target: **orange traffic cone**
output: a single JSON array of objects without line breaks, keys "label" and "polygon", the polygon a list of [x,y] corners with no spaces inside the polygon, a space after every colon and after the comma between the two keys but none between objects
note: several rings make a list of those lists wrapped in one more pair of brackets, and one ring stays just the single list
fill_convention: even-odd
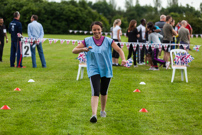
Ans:
[{"label": "orange traffic cone", "polygon": [[5,105],[0,109],[6,110],[11,109],[6,105]]},{"label": "orange traffic cone", "polygon": [[138,112],[149,112],[144,108],[143,108]]},{"label": "orange traffic cone", "polygon": [[21,91],[21,89],[19,88],[15,88],[14,91]]},{"label": "orange traffic cone", "polygon": [[141,90],[137,89],[132,92],[141,92],[139,91]]}]

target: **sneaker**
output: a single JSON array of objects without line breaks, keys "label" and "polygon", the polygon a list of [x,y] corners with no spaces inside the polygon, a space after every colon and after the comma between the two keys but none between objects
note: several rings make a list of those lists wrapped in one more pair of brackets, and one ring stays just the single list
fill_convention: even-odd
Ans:
[{"label": "sneaker", "polygon": [[159,71],[159,68],[154,68],[153,71]]},{"label": "sneaker", "polygon": [[155,67],[150,67],[149,70],[155,70]]},{"label": "sneaker", "polygon": [[142,63],[138,63],[138,65],[144,65]]},{"label": "sneaker", "polygon": [[141,65],[145,65],[145,62],[142,62]]},{"label": "sneaker", "polygon": [[120,66],[120,64],[116,64],[116,66]]},{"label": "sneaker", "polygon": [[90,122],[95,123],[97,122],[97,118],[96,115],[94,115],[90,118]]},{"label": "sneaker", "polygon": [[26,66],[21,66],[23,67],[18,66],[17,68],[26,68]]},{"label": "sneaker", "polygon": [[169,69],[170,63],[171,62],[166,62],[166,69]]},{"label": "sneaker", "polygon": [[139,67],[136,65],[134,65],[134,67]]},{"label": "sneaker", "polygon": [[100,114],[101,117],[106,117],[106,112],[105,111],[101,111]]}]

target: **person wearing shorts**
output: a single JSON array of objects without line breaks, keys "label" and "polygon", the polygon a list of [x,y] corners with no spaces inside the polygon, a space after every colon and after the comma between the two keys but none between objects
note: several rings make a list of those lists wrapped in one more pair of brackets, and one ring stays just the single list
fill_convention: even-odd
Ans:
[{"label": "person wearing shorts", "polygon": [[[121,37],[122,33],[120,25],[121,25],[121,20],[120,19],[116,19],[113,24],[113,29],[112,33],[113,39],[115,42],[121,42]],[[118,62],[119,57],[119,53],[117,52],[115,52],[117,51],[113,49],[112,56],[112,62],[113,66],[120,66],[120,64]],[[120,43],[116,44],[121,48]]]},{"label": "person wearing shorts", "polygon": [[97,111],[98,105],[99,95],[101,92],[101,109],[100,116],[102,117],[106,117],[105,106],[106,106],[108,90],[111,78],[113,77],[112,70],[112,54],[111,50],[112,48],[116,50],[119,54],[122,59],[122,65],[126,64],[124,53],[120,47],[111,39],[101,35],[103,26],[101,22],[96,21],[91,24],[91,29],[93,33],[93,37],[88,37],[83,40],[81,44],[74,48],[72,52],[75,54],[77,54],[81,52],[85,52],[86,53],[87,63],[87,69],[88,77],[90,78],[90,82],[92,93],[91,101],[92,113],[92,117],[90,118],[90,122],[95,123],[97,122]]}]

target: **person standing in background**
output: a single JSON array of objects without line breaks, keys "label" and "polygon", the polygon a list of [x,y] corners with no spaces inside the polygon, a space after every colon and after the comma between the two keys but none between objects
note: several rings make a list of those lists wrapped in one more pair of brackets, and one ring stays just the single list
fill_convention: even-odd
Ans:
[{"label": "person standing in background", "polygon": [[[121,20],[120,19],[116,19],[113,24],[113,32],[112,30],[113,40],[116,42],[121,42],[121,36],[122,32],[121,31],[121,26],[120,28],[121,24]],[[112,57],[112,65],[115,66],[120,66],[120,64],[118,64],[119,54],[120,53],[116,52],[113,48]],[[118,43],[117,45],[121,48],[120,44]]]},{"label": "person standing in background", "polygon": [[11,33],[11,47],[10,62],[10,67],[15,67],[15,66],[14,62],[15,64],[16,51],[17,53],[17,67],[20,68],[25,68],[25,66],[22,66],[22,59],[23,61],[22,52],[21,39],[19,38],[17,34],[22,34],[22,25],[20,21],[19,22],[20,16],[20,14],[17,10],[14,14],[14,18],[12,22],[9,25],[9,33]]},{"label": "person standing in background", "polygon": [[[145,39],[146,31],[146,26],[145,28],[146,24],[146,20],[145,19],[141,19],[141,24],[137,27],[138,33],[139,31],[140,36],[138,40],[138,42],[145,43],[146,43],[146,37]],[[139,55],[138,56],[138,64],[140,65],[144,65],[145,64],[144,61],[144,54],[146,50],[146,49],[144,45],[141,51],[139,46],[138,49],[139,54],[138,52]]]},{"label": "person standing in background", "polygon": [[[164,35],[163,32],[163,26],[165,25],[166,21],[166,16],[165,15],[161,15],[160,17],[160,21],[156,22],[155,25],[159,27],[161,30],[160,34],[163,35]],[[163,39],[160,41],[163,42]]]},{"label": "person standing in background", "polygon": [[0,17],[0,62],[4,62],[2,60],[3,53],[4,43],[4,39],[6,36],[6,43],[8,43],[7,33],[6,32],[6,28],[4,24],[3,25],[4,21],[3,18]]},{"label": "person standing in background", "polygon": [[[38,18],[38,16],[36,15],[32,15],[31,18],[31,23],[28,24],[28,34],[29,38],[42,39],[44,35],[44,31],[42,26],[41,24],[37,22]],[[33,68],[36,68],[37,66],[36,62],[35,47],[37,46],[38,53],[42,64],[43,69],[44,68],[46,68],[46,63],[43,51],[42,44],[40,41],[38,45],[36,39],[34,43],[31,47],[30,45],[32,56],[32,64]]]}]

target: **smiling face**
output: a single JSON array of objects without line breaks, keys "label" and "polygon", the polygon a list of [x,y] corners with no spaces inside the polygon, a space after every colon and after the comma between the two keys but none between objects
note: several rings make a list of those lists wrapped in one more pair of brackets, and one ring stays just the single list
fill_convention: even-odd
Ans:
[{"label": "smiling face", "polygon": [[101,37],[102,28],[98,25],[96,25],[96,24],[92,26],[92,31],[95,39],[100,39]]}]

